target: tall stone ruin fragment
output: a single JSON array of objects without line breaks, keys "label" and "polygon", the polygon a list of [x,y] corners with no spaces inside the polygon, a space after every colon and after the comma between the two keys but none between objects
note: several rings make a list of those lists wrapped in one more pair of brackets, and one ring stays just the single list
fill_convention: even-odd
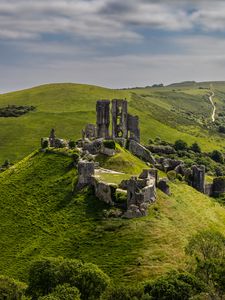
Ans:
[{"label": "tall stone ruin fragment", "polygon": [[134,140],[138,142],[139,144],[140,140],[140,136],[139,121],[139,117],[137,116],[133,116],[129,114],[128,113],[128,117],[127,128],[129,132],[129,138]]},{"label": "tall stone ruin fragment", "polygon": [[109,134],[110,116],[110,101],[108,100],[98,100],[96,104],[96,115],[97,121],[96,119],[97,131],[97,138],[109,138]]},{"label": "tall stone ruin fragment", "polygon": [[49,140],[49,146],[51,147],[55,147],[55,139],[56,141],[55,129],[52,129],[50,133]]},{"label": "tall stone ruin fragment", "polygon": [[125,138],[125,140],[128,136],[128,131],[127,124],[128,120],[127,105],[127,101],[125,100],[119,99],[115,99],[113,100],[112,101],[112,138]]},{"label": "tall stone ruin fragment", "polygon": [[192,165],[192,187],[199,191],[203,193],[205,193],[205,167],[204,165],[198,166],[194,165],[193,167]]}]

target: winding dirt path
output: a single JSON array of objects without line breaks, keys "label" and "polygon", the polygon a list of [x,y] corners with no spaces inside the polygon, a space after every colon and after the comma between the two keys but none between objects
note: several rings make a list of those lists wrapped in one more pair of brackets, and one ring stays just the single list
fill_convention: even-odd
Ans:
[{"label": "winding dirt path", "polygon": [[215,122],[215,119],[216,107],[213,101],[213,98],[215,95],[213,91],[211,91],[211,95],[209,97],[210,103],[211,103],[213,108],[213,112],[211,118],[212,118],[212,122]]}]

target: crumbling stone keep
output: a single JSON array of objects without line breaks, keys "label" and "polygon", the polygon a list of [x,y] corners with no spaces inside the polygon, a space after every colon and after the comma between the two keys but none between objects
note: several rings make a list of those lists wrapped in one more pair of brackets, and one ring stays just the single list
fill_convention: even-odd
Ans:
[{"label": "crumbling stone keep", "polygon": [[110,116],[110,101],[108,100],[98,100],[96,104],[96,115],[97,121],[96,119],[97,131],[97,138],[109,138],[109,134]]},{"label": "crumbling stone keep", "polygon": [[115,99],[113,100],[112,101],[112,138],[127,138],[128,136],[127,121],[128,123],[127,117],[128,119],[127,106],[127,101],[125,100],[119,99]]}]

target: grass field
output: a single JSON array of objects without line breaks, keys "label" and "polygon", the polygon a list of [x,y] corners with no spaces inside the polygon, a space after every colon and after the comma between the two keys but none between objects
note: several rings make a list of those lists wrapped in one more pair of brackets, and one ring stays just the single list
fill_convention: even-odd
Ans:
[{"label": "grass field", "polygon": [[[159,136],[163,139],[172,142],[180,138],[185,140],[190,144],[196,141],[199,143],[204,151],[210,151],[216,148],[224,149],[225,145],[224,135],[218,134],[212,125],[210,119],[212,108],[206,96],[209,92],[210,83],[204,83],[176,84],[168,87],[160,88],[148,88],[138,89],[116,90],[93,86],[69,83],[67,84],[52,84],[36,87],[26,90],[0,95],[0,107],[4,107],[8,105],[32,105],[36,107],[36,110],[18,118],[0,118],[0,163],[7,159],[9,159],[14,162],[19,160],[38,147],[42,136],[48,136],[51,128],[55,128],[58,136],[73,139],[80,138],[82,129],[86,123],[95,122],[95,100],[102,99],[125,98],[129,101],[129,111],[140,116],[141,138],[143,143],[147,143],[149,139]],[[217,114],[225,110],[225,82],[215,82],[212,84],[215,95],[215,100],[217,107]]]},{"label": "grass field", "polygon": [[[157,202],[149,207],[149,216],[138,219],[127,220],[121,219],[104,219],[103,210],[109,208],[94,197],[91,191],[87,190],[73,194],[72,189],[73,183],[76,179],[76,171],[73,166],[71,158],[58,154],[42,153],[35,151],[29,156],[0,175],[0,188],[1,192],[0,211],[0,244],[1,254],[0,267],[1,273],[26,281],[29,266],[34,259],[43,256],[77,258],[97,264],[117,282],[134,282],[154,277],[174,268],[181,268],[185,266],[185,259],[184,248],[189,237],[199,230],[205,228],[211,228],[224,232],[225,209],[217,203],[183,183],[171,183],[172,195],[169,197],[158,191]],[[126,162],[128,154],[122,152],[120,163]],[[108,167],[110,162],[105,162]]]}]

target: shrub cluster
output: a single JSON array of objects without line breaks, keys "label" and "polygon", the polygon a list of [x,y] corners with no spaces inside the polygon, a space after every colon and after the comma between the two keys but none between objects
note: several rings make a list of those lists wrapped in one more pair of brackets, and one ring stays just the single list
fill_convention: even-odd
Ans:
[{"label": "shrub cluster", "polygon": [[116,147],[115,141],[111,140],[104,140],[103,143],[104,147],[111,149],[114,149],[115,151]]},{"label": "shrub cluster", "polygon": [[[95,265],[88,263],[83,263],[79,260],[56,258],[48,258],[34,262],[32,265],[29,274],[29,283],[27,291],[28,295],[32,297],[32,299],[61,299],[58,295],[64,291],[65,292],[75,297],[71,299],[91,300],[99,299],[99,298],[111,281],[108,276]],[[48,298],[39,298],[48,295]],[[72,298],[67,297],[68,300]]]},{"label": "shrub cluster", "polygon": [[18,117],[23,115],[31,111],[35,110],[35,107],[33,106],[21,106],[13,105],[9,105],[6,107],[0,108],[0,117]]}]

